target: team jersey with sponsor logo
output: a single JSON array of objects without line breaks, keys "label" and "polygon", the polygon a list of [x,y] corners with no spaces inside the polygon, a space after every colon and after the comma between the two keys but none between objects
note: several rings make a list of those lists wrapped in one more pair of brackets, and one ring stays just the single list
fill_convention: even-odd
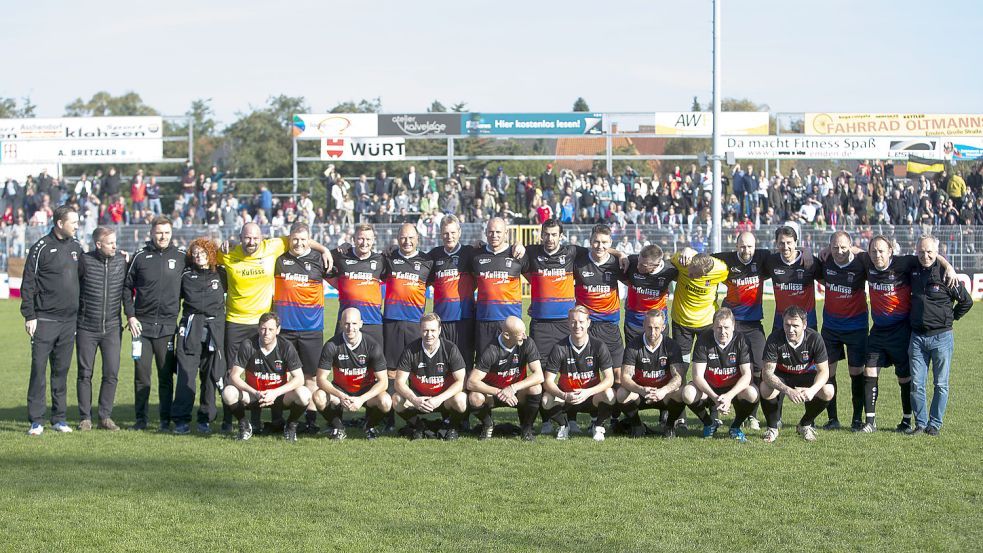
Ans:
[{"label": "team jersey with sponsor logo", "polygon": [[590,336],[588,340],[582,347],[575,347],[570,338],[560,341],[552,350],[548,357],[544,370],[558,376],[557,385],[564,393],[591,387],[599,383],[602,371],[612,369],[612,360],[607,346],[601,341]]},{"label": "team jersey with sponsor logo", "polygon": [[351,250],[344,254],[332,251],[334,267],[330,276],[337,278],[337,286],[339,298],[338,317],[347,308],[356,308],[360,313],[364,324],[382,324],[382,276],[386,265],[381,255],[377,253],[371,253],[366,259],[361,259]]},{"label": "team jersey with sponsor logo", "polygon": [[219,263],[225,265],[228,283],[227,296],[227,321],[239,324],[257,324],[261,315],[271,310],[274,291],[274,272],[277,258],[287,250],[287,237],[263,240],[254,255],[245,255],[241,245],[235,247],[227,254],[219,253]]},{"label": "team jersey with sponsor logo", "polygon": [[471,270],[475,278],[477,293],[476,314],[479,321],[503,321],[509,316],[521,317],[522,298],[521,293],[521,283],[522,261],[513,258],[510,246],[498,254],[492,253],[487,247],[476,252],[472,259]]},{"label": "team jersey with sponsor logo", "polygon": [[720,259],[713,258],[713,267],[707,274],[697,279],[690,278],[687,267],[683,267],[679,262],[679,253],[672,256],[672,263],[678,270],[677,284],[673,297],[671,317],[673,321],[682,326],[692,328],[700,328],[711,324],[713,315],[716,309],[717,286],[726,280],[728,273],[727,267]]},{"label": "team jersey with sponsor logo", "polygon": [[583,248],[573,245],[562,245],[552,253],[548,253],[541,244],[529,246],[526,250],[523,271],[531,286],[531,303],[528,311],[531,318],[542,320],[564,319],[576,303],[574,287],[574,260]]},{"label": "team jersey with sponsor logo", "polygon": [[823,327],[839,331],[867,330],[868,326],[868,316],[866,290],[866,264],[864,259],[868,254],[863,253],[856,255],[844,266],[837,265],[831,254],[821,265],[820,277],[825,286],[825,298],[823,310]]},{"label": "team jersey with sponsor logo", "polygon": [[588,249],[581,249],[575,259],[574,264],[575,293],[577,304],[584,306],[590,311],[590,319],[596,321],[604,321],[617,323],[620,319],[621,310],[618,284],[622,277],[622,273],[618,259],[610,255],[604,263],[598,264]]},{"label": "team jersey with sponsor logo", "polygon": [[476,369],[486,373],[483,382],[493,387],[501,389],[521,381],[527,377],[527,367],[529,363],[540,360],[540,354],[534,342],[527,338],[521,344],[517,344],[511,348],[505,347],[500,336],[484,350],[479,358]]},{"label": "team jersey with sponsor logo", "polygon": [[740,377],[739,365],[752,363],[750,346],[743,334],[736,331],[727,345],[721,346],[717,343],[713,330],[710,329],[701,333],[697,338],[693,354],[693,363],[706,363],[704,378],[709,385],[715,388],[726,388],[735,385]]},{"label": "team jersey with sponsor logo", "polygon": [[721,306],[730,308],[733,312],[736,320],[759,322],[763,319],[762,299],[763,295],[763,283],[769,276],[766,270],[766,261],[771,253],[766,249],[756,249],[747,263],[740,260],[737,252],[722,252],[713,255],[728,266],[728,277],[724,282],[727,292]]},{"label": "team jersey with sponsor logo", "polygon": [[447,253],[442,246],[435,248],[428,253],[428,257],[433,261],[433,311],[444,321],[456,321],[473,319],[475,309],[475,281],[471,271],[471,259],[476,251],[472,246],[459,244],[455,252]]},{"label": "team jersey with sponsor logo", "polygon": [[864,257],[869,285],[870,303],[871,316],[875,327],[889,327],[909,320],[911,308],[911,284],[910,271],[920,265],[916,256],[907,255],[905,256],[893,256],[887,267],[882,271],[876,268],[868,255]]},{"label": "team jersey with sponsor logo", "polygon": [[342,334],[338,334],[323,345],[318,368],[332,371],[332,384],[346,393],[351,395],[358,394],[372,387],[376,381],[375,372],[387,370],[386,361],[382,346],[367,336],[363,334],[360,341],[354,347],[346,341]]},{"label": "team jersey with sponsor logo", "polygon": [[413,392],[419,395],[431,397],[438,395],[450,387],[454,380],[453,373],[459,370],[465,370],[464,360],[459,350],[455,344],[441,339],[436,351],[432,353],[425,352],[421,340],[414,341],[402,355],[398,363],[397,370],[409,372],[409,385]]},{"label": "team jersey with sponsor logo", "polygon": [[246,383],[257,391],[262,391],[274,389],[286,384],[288,374],[293,371],[302,369],[302,364],[294,347],[284,338],[277,336],[274,348],[269,354],[264,354],[261,350],[258,337],[254,337],[242,343],[237,352],[234,365],[245,369]]},{"label": "team jersey with sponsor logo", "polygon": [[678,268],[666,262],[654,273],[643,273],[638,270],[638,255],[630,255],[628,270],[622,276],[622,280],[627,286],[627,292],[625,318],[626,323],[635,327],[642,327],[646,313],[654,309],[666,312],[670,284],[678,278]]},{"label": "team jersey with sponsor logo", "polygon": [[800,344],[794,346],[787,341],[784,329],[777,329],[768,337],[763,358],[764,363],[773,362],[777,364],[776,371],[787,374],[808,374],[817,372],[817,364],[828,360],[825,345],[819,333],[809,328],[805,328],[803,338]]},{"label": "team jersey with sponsor logo", "polygon": [[413,257],[405,257],[400,250],[384,257],[385,265],[385,282],[386,286],[384,319],[419,322],[423,314],[426,301],[426,289],[432,273],[433,261],[418,251]]},{"label": "team jersey with sponsor logo", "polygon": [[634,365],[634,371],[632,379],[638,386],[662,388],[671,380],[671,365],[684,363],[681,348],[675,341],[660,336],[661,342],[656,348],[651,348],[644,334],[635,338],[626,349],[624,357],[624,365]]},{"label": "team jersey with sponsor logo", "polygon": [[803,265],[803,255],[800,251],[792,263],[786,263],[778,252],[769,255],[766,265],[766,269],[772,279],[776,304],[775,316],[776,328],[781,326],[781,317],[787,308],[794,305],[804,309],[814,320],[815,312],[815,281],[821,267],[815,257],[809,269]]},{"label": "team jersey with sponsor logo", "polygon": [[306,255],[298,257],[288,251],[277,258],[274,271],[275,281],[273,300],[274,309],[281,318],[281,327],[286,330],[299,331],[322,331],[324,327],[324,288],[323,283],[326,273],[321,254],[310,250]]}]

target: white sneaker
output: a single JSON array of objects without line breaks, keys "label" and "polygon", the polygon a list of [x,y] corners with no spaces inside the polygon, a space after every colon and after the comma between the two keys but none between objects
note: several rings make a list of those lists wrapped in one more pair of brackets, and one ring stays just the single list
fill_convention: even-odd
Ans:
[{"label": "white sneaker", "polygon": [[772,428],[768,428],[765,433],[762,439],[766,443],[772,443],[776,441],[778,437],[779,433],[778,429]]},{"label": "white sneaker", "polygon": [[53,430],[61,433],[69,433],[73,432],[72,428],[68,424],[64,422],[58,422],[52,426]]},{"label": "white sneaker", "polygon": [[559,427],[559,428],[556,434],[556,440],[569,440],[569,427],[570,426],[566,425]]},{"label": "white sneaker", "polygon": [[576,420],[572,418],[568,423],[568,432],[574,434],[581,434],[582,432]]},{"label": "white sneaker", "polygon": [[749,417],[745,422],[746,427],[751,430],[760,430],[760,422],[754,417]]},{"label": "white sneaker", "polygon": [[27,434],[30,436],[39,436],[43,433],[44,429],[43,424],[37,423],[32,423],[32,424]]},{"label": "white sneaker", "polygon": [[806,441],[813,442],[817,440],[817,432],[815,427],[811,425],[809,426],[802,426],[797,426],[797,431]]},{"label": "white sneaker", "polygon": [[540,434],[543,435],[548,435],[552,434],[554,430],[553,425],[551,421],[547,421],[542,424]]},{"label": "white sneaker", "polygon": [[597,442],[601,442],[605,440],[605,430],[604,426],[600,425],[595,425],[593,435],[593,440]]}]

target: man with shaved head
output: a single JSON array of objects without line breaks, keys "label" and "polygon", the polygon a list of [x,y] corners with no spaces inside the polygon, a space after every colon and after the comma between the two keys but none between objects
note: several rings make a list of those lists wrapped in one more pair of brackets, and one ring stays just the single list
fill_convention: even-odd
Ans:
[{"label": "man with shaved head", "polygon": [[542,396],[543,376],[539,352],[533,340],[527,337],[524,324],[519,317],[509,316],[501,324],[501,332],[496,341],[482,352],[477,364],[468,377],[467,385],[469,405],[476,410],[482,425],[480,439],[488,439],[492,437],[494,429],[491,412],[494,407],[503,406],[518,408],[522,440],[530,441],[534,439],[533,426]]}]

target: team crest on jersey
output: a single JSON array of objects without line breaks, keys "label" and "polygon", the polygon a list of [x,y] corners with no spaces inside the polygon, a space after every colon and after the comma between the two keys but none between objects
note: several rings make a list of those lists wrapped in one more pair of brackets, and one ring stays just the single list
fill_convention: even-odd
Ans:
[{"label": "team crest on jersey", "polygon": [[610,284],[612,275],[610,272],[606,271],[603,274],[603,281]]},{"label": "team crest on jersey", "polygon": [[312,267],[310,262],[304,262],[305,270],[310,271]]},{"label": "team crest on jersey", "polygon": [[211,287],[213,290],[217,290],[219,286],[219,281],[217,280],[212,280],[211,283]]},{"label": "team crest on jersey", "polygon": [[593,356],[589,356],[585,358],[585,364],[588,369],[589,369],[593,368],[594,364],[594,360]]},{"label": "team crest on jersey", "polygon": [[289,259],[284,259],[283,261],[283,265],[286,266],[290,266],[294,265],[294,261]]},{"label": "team crest on jersey", "polygon": [[176,268],[176,260],[172,259],[169,259],[168,262],[168,267],[171,271],[172,270]]},{"label": "team crest on jersey", "polygon": [[566,264],[565,255],[565,254],[561,255],[560,255],[558,259],[559,260],[559,264],[564,265]]},{"label": "team crest on jersey", "polygon": [[808,362],[809,360],[809,353],[806,349],[805,351],[802,351],[800,356],[803,362]]},{"label": "team crest on jersey", "polygon": [[365,354],[361,354],[357,355],[356,360],[359,365],[365,365],[366,363],[367,358]]},{"label": "team crest on jersey", "polygon": [[659,359],[659,365],[664,368],[668,366],[668,358],[665,356],[660,356]]},{"label": "team crest on jersey", "polygon": [[421,263],[417,261],[418,262],[414,262],[414,270],[416,271],[420,271],[421,269]]},{"label": "team crest on jersey", "polygon": [[797,269],[796,272],[797,278],[800,279],[800,280],[804,278],[804,270],[802,269]]},{"label": "team crest on jersey", "polygon": [[511,258],[507,258],[506,261],[506,267],[509,267],[509,269],[512,265],[512,260]]},{"label": "team crest on jersey", "polygon": [[455,266],[459,264],[459,256],[456,255],[451,257],[451,261]]},{"label": "team crest on jersey", "polygon": [[855,277],[855,273],[851,272],[848,272],[847,275],[847,280],[850,284],[851,283],[853,282]]},{"label": "team crest on jersey", "polygon": [[750,271],[753,272],[757,272],[757,268],[756,263],[751,263],[750,267]]},{"label": "team crest on jersey", "polygon": [[274,363],[274,370],[278,372],[282,371],[283,368],[281,360],[276,360]]},{"label": "team crest on jersey", "polygon": [[733,364],[737,362],[736,352],[730,352],[728,355],[728,363]]},{"label": "team crest on jersey", "polygon": [[370,262],[370,269],[374,271],[377,267],[377,261],[373,260],[371,261]]},{"label": "team crest on jersey", "polygon": [[439,373],[443,373],[445,370],[445,365],[443,362],[440,362],[436,363],[435,368]]},{"label": "team crest on jersey", "polygon": [[72,251],[71,254],[73,261],[78,261],[78,254],[76,251]]},{"label": "team crest on jersey", "polygon": [[512,356],[512,363],[517,365],[519,362],[519,357],[517,353],[514,353]]}]

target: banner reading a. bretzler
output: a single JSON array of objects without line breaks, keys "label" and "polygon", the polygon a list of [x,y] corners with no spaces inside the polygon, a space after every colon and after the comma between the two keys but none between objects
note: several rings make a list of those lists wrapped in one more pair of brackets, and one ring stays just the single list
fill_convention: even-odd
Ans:
[{"label": "banner reading a. bretzler", "polygon": [[887,113],[804,113],[804,135],[835,135],[858,136],[871,135],[894,136],[983,136],[983,114],[923,114],[911,113],[907,114]]}]

